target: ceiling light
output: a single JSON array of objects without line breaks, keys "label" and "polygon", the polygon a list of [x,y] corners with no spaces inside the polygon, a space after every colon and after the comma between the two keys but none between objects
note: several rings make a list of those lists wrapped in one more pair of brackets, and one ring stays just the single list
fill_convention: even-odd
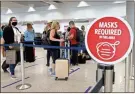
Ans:
[{"label": "ceiling light", "polygon": [[117,4],[121,3],[125,3],[127,1],[114,1],[113,3]]},{"label": "ceiling light", "polygon": [[11,9],[8,8],[7,12],[6,13],[6,14],[10,14],[13,13]]},{"label": "ceiling light", "polygon": [[36,11],[33,7],[29,7],[28,12],[31,12]]},{"label": "ceiling light", "polygon": [[89,6],[88,3],[84,2],[86,1],[81,1],[78,5],[77,7],[84,7]]},{"label": "ceiling light", "polygon": [[50,5],[48,9],[49,10],[57,9],[55,5],[51,4]]},{"label": "ceiling light", "polygon": [[76,19],[80,19],[78,18],[73,18]]}]

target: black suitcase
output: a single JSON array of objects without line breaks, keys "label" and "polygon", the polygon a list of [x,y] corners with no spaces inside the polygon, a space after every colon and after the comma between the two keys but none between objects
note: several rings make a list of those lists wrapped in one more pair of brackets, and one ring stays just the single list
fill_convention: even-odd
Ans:
[{"label": "black suitcase", "polygon": [[2,68],[4,72],[6,72],[8,67],[9,67],[9,64],[6,63],[6,60],[5,60],[2,65]]},{"label": "black suitcase", "polygon": [[90,55],[89,55],[87,51],[83,52],[86,54],[86,60],[91,60],[92,59]]},{"label": "black suitcase", "polygon": [[78,53],[78,63],[81,64],[85,64],[86,62],[86,56],[84,54],[80,53],[79,55]]}]

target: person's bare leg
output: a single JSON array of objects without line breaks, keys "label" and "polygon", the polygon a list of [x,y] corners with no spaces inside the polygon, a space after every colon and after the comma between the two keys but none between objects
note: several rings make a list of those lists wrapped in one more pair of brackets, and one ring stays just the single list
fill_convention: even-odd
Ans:
[{"label": "person's bare leg", "polygon": [[55,73],[55,64],[52,63],[52,73]]}]

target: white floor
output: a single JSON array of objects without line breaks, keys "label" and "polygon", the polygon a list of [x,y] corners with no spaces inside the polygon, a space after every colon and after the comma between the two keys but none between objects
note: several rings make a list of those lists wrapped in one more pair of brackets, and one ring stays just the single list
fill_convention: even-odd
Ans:
[{"label": "white floor", "polygon": [[[19,79],[11,79],[8,73],[3,73],[5,72],[1,71],[1,92],[82,92],[82,93],[86,91],[88,87],[93,86],[96,84],[96,74],[97,64],[92,61],[87,61],[87,63],[82,65],[76,66],[71,68],[70,72],[74,70],[78,69],[78,70],[69,75],[69,77],[68,81],[61,80],[55,81],[54,77],[51,77],[48,72],[46,65],[45,51],[42,49],[37,48],[36,51],[37,60],[33,63],[25,63],[25,79],[26,77],[25,82],[31,84],[32,86],[31,88],[24,90],[17,90],[16,87],[17,85],[21,84],[21,67],[19,64],[16,68],[16,74],[18,78]],[[125,63],[119,63],[115,65],[115,70],[116,74],[115,83],[113,86],[113,92],[124,92],[125,85],[124,81],[125,71]],[[134,82],[135,81],[131,80],[130,85],[130,92],[133,92],[134,90]]]}]

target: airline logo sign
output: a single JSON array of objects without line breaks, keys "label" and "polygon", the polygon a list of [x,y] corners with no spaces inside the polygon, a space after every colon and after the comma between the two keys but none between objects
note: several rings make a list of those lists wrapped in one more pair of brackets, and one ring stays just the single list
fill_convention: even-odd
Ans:
[{"label": "airline logo sign", "polygon": [[92,23],[88,32],[86,33],[85,42],[87,50],[91,57],[99,63],[108,64],[114,64],[118,62],[120,62],[126,58],[130,52],[132,48],[133,44],[133,33],[131,28],[129,24],[124,19],[115,17],[104,17],[97,19]]}]

